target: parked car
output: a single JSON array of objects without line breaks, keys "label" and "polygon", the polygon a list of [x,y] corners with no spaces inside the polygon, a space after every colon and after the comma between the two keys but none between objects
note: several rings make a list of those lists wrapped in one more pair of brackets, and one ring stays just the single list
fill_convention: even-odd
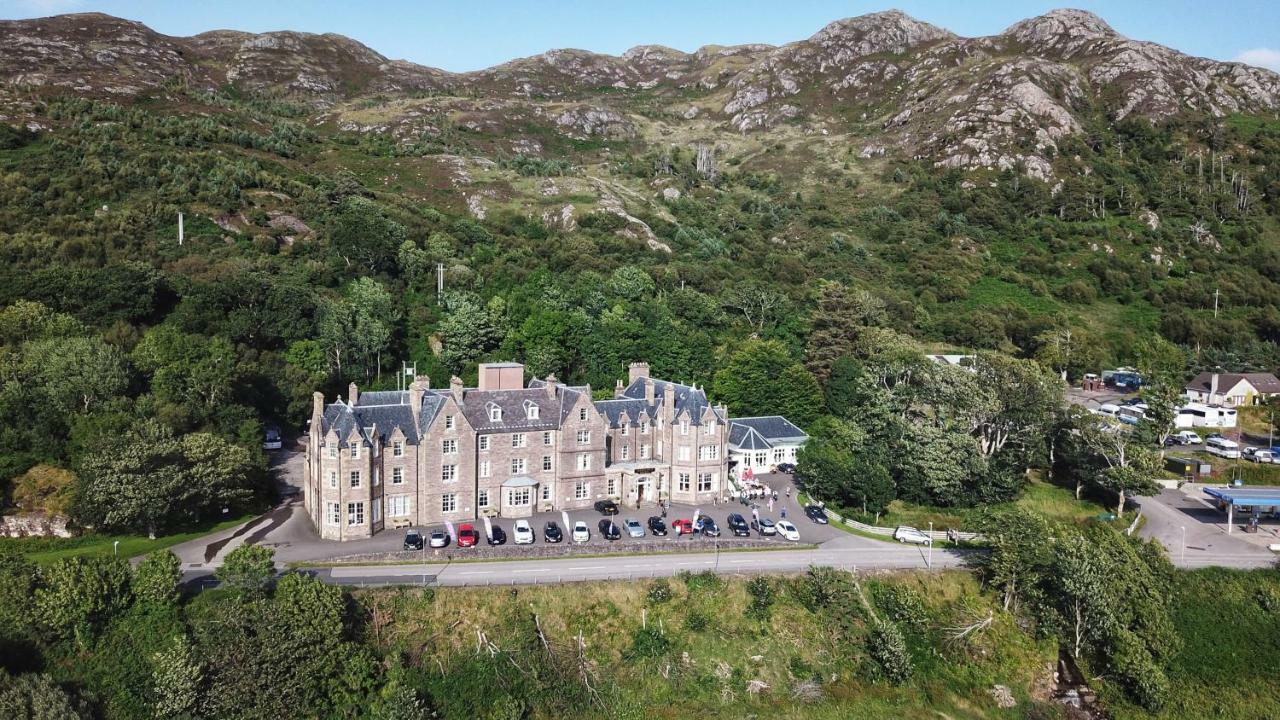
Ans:
[{"label": "parked car", "polygon": [[713,518],[704,515],[699,517],[695,529],[705,536],[712,537],[719,537],[721,533],[720,529]]},{"label": "parked car", "polygon": [[1183,430],[1174,436],[1177,440],[1179,444],[1186,445],[1197,445],[1203,442],[1202,438],[1196,432]]},{"label": "parked car", "polygon": [[741,514],[735,513],[728,516],[727,523],[733,536],[750,536],[750,529],[747,523]]},{"label": "parked car", "polygon": [[528,521],[522,519],[516,521],[513,529],[514,535],[514,543],[518,545],[525,544],[532,544],[535,540],[535,535]]},{"label": "parked car", "polygon": [[894,530],[893,538],[901,543],[909,543],[916,544],[931,545],[932,539],[925,533],[916,528],[908,526],[899,526]]},{"label": "parked car", "polygon": [[419,551],[423,549],[424,545],[424,540],[420,532],[415,529],[411,529],[406,532],[403,545],[403,549],[407,551]]},{"label": "parked car", "polygon": [[499,546],[505,544],[507,540],[507,536],[504,530],[499,526],[495,524],[491,524],[491,533],[487,541],[490,546]]},{"label": "parked car", "polygon": [[462,524],[459,529],[458,536],[458,548],[474,547],[479,542],[479,534],[472,524]]},{"label": "parked car", "polygon": [[624,526],[630,538],[640,538],[645,536],[645,530],[638,520],[633,518],[629,518],[624,521]]},{"label": "parked car", "polygon": [[282,446],[282,438],[281,433],[278,427],[272,426],[266,429],[264,435],[263,450],[279,450]]},{"label": "parked car", "polygon": [[671,529],[677,536],[690,534],[694,533],[693,521],[689,519],[676,519],[671,524]]},{"label": "parked car", "polygon": [[563,533],[555,521],[548,521],[544,527],[544,541],[548,543],[559,543],[563,541]]},{"label": "parked car", "polygon": [[753,521],[751,525],[759,534],[766,536],[772,536],[777,534],[777,527],[773,520],[769,518],[760,518],[760,521]]},{"label": "parked car", "polygon": [[647,524],[650,534],[657,536],[663,536],[667,535],[667,530],[665,522],[659,516],[652,516],[647,519]]},{"label": "parked car", "polygon": [[595,510],[600,513],[606,515],[617,515],[619,511],[618,505],[613,500],[599,500],[594,503]]},{"label": "parked car", "polygon": [[432,548],[443,548],[447,546],[449,542],[449,536],[444,530],[435,530],[430,533],[429,542],[429,546]]},{"label": "parked car", "polygon": [[829,524],[829,519],[824,509],[816,505],[809,505],[804,508],[805,515],[818,524]]},{"label": "parked car", "polygon": [[776,532],[786,539],[792,541],[799,541],[800,537],[798,530],[790,521],[782,520],[776,523]]},{"label": "parked car", "polygon": [[606,518],[599,521],[598,528],[602,536],[606,539],[612,541],[621,538],[621,533],[616,523],[611,518]]},{"label": "parked car", "polygon": [[1276,454],[1272,450],[1253,447],[1249,447],[1244,450],[1243,455],[1245,459],[1258,463],[1273,463],[1277,462]]},{"label": "parked car", "polygon": [[590,531],[585,521],[577,521],[574,525],[572,532],[572,540],[576,543],[584,543],[590,541]]},{"label": "parked car", "polygon": [[781,463],[776,466],[777,471],[784,473],[791,474],[795,472],[796,466],[792,463]]}]

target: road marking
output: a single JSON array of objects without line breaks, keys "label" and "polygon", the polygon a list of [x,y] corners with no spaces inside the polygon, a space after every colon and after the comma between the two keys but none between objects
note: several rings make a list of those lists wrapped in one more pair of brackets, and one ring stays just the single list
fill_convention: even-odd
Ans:
[{"label": "road marking", "polygon": [[514,569],[509,572],[516,573],[530,573],[545,572],[549,572],[552,570],[549,568],[535,568],[531,569]]},{"label": "road marking", "polygon": [[492,574],[492,571],[460,571],[455,574],[462,575],[479,575]]},{"label": "road marking", "polygon": [[606,569],[606,566],[582,566],[578,567],[572,567],[566,568],[571,571],[591,570]]}]

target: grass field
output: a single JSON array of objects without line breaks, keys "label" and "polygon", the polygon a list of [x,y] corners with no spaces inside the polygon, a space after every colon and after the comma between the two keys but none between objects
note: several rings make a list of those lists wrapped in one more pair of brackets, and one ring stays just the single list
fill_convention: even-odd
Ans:
[{"label": "grass field", "polygon": [[[167,548],[214,532],[236,526],[252,518],[255,514],[249,514],[206,525],[184,532],[161,536],[153,540],[143,535],[120,535],[91,533],[71,538],[50,538],[42,537],[20,538],[0,538],[0,548],[15,548],[36,564],[47,564],[69,557],[107,557],[115,554],[128,558]],[[118,541],[118,549],[113,545]]]}]

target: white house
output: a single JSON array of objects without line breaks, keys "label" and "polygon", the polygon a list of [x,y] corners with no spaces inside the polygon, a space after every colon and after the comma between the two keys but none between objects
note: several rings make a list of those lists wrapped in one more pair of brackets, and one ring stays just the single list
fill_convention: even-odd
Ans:
[{"label": "white house", "polygon": [[1280,380],[1270,373],[1244,373],[1240,374],[1203,372],[1185,386],[1186,396],[1192,402],[1214,405],[1223,405],[1236,407],[1252,405],[1268,398],[1280,396]]},{"label": "white house", "polygon": [[769,472],[782,463],[795,463],[797,451],[809,440],[807,434],[784,417],[780,416],[757,417],[730,419],[728,447],[730,463],[734,477],[741,477],[744,470],[750,468],[753,473]]}]

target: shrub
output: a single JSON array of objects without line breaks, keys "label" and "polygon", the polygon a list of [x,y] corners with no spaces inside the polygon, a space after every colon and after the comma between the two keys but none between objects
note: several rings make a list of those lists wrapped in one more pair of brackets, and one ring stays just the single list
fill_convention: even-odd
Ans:
[{"label": "shrub", "polygon": [[910,679],[913,671],[912,661],[908,652],[905,640],[899,628],[894,623],[881,621],[875,624],[867,638],[867,649],[881,676],[893,684],[900,684]]},{"label": "shrub", "polygon": [[771,608],[775,600],[776,592],[773,582],[768,578],[762,576],[754,578],[748,582],[746,588],[751,598],[746,615],[753,619],[764,621],[769,618]]},{"label": "shrub", "polygon": [[834,604],[841,592],[848,584],[848,575],[844,572],[824,567],[810,567],[804,575],[794,579],[790,585],[790,592],[799,603],[811,612],[817,612]]},{"label": "shrub", "polygon": [[720,577],[713,572],[709,571],[705,571],[695,574],[684,571],[679,575],[691,594],[702,592],[713,592],[718,590],[723,586],[723,582]]},{"label": "shrub", "polygon": [[876,585],[872,591],[876,604],[890,619],[897,623],[914,627],[922,627],[927,621],[928,617],[921,595],[914,589],[906,586],[893,584]]},{"label": "shrub", "polygon": [[665,579],[657,579],[650,583],[647,595],[648,602],[651,604],[661,604],[666,603],[673,599],[674,593],[669,582]]},{"label": "shrub", "polygon": [[268,548],[245,544],[230,552],[215,574],[220,581],[240,594],[247,596],[258,596],[265,595],[270,582],[275,576],[274,551]]},{"label": "shrub", "polygon": [[670,648],[670,643],[664,633],[653,627],[640,628],[634,633],[632,647],[625,655],[629,658],[651,658],[660,657],[666,654]]},{"label": "shrub", "polygon": [[684,624],[687,629],[694,632],[701,632],[705,630],[710,626],[711,620],[710,616],[706,613],[697,609],[692,609],[687,612]]}]

